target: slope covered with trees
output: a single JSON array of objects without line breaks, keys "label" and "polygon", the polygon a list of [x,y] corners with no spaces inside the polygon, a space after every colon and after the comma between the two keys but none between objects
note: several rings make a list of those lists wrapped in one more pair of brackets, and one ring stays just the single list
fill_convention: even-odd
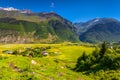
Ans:
[{"label": "slope covered with trees", "polygon": [[110,42],[118,42],[120,39],[120,21],[117,20],[112,18],[98,18],[91,20],[87,22],[79,24],[76,24],[77,32],[78,36],[79,34],[79,39],[84,42],[96,43],[105,41]]},{"label": "slope covered with trees", "polygon": [[[75,35],[74,31],[75,29],[71,22],[63,18],[55,13],[24,13],[24,14],[17,11],[0,11],[0,28],[1,32],[0,39],[0,43],[50,43],[61,42],[66,41],[75,42],[79,41],[77,36]],[[8,33],[5,33],[6,32]]]}]

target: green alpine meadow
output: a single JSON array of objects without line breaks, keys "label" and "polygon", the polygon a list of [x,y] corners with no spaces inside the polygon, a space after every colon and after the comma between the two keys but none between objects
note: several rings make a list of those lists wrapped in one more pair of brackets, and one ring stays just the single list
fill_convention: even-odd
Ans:
[{"label": "green alpine meadow", "polygon": [[120,80],[120,9],[119,0],[1,0],[0,3],[0,80]]}]

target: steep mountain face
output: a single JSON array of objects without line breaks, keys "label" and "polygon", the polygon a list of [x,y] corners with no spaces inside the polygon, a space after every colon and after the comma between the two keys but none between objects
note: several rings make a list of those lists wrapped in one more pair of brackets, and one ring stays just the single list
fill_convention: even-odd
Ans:
[{"label": "steep mountain face", "polygon": [[105,41],[109,42],[114,41],[120,41],[120,22],[118,20],[110,18],[101,18],[97,20],[95,18],[91,24],[89,22],[90,26],[86,28],[86,31],[80,34],[79,33],[79,38],[81,41],[95,43]]},{"label": "steep mountain face", "polygon": [[97,18],[90,20],[86,22],[74,23],[74,25],[77,29],[76,33],[78,34],[76,35],[80,35],[85,32],[89,29],[93,27],[94,25],[99,24],[104,24],[112,21],[119,22],[115,19],[109,18]]},{"label": "steep mountain face", "polygon": [[9,10],[5,9],[7,10],[0,9],[0,43],[52,43],[56,42],[69,41],[74,42],[78,41],[78,39],[74,32],[75,30],[75,29],[71,22],[63,18],[57,14],[52,12],[53,13],[44,13],[46,12],[40,13],[34,13],[30,11],[26,10],[19,10],[11,8]]},{"label": "steep mountain face", "polygon": [[95,18],[95,19],[87,21],[87,22],[74,23],[74,25],[77,29],[77,33],[76,31],[77,35],[79,35],[85,32],[89,29],[94,25],[98,23],[99,23],[100,19],[101,18]]}]

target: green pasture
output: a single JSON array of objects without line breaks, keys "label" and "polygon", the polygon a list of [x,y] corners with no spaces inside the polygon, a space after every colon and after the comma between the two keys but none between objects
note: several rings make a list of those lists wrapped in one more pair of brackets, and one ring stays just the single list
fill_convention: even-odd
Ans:
[{"label": "green pasture", "polygon": [[[0,45],[0,79],[3,80],[92,80],[92,79],[85,75],[84,75],[81,73],[74,72],[72,69],[75,65],[78,57],[85,51],[88,54],[92,53],[92,52],[94,49],[94,47],[88,47],[75,45],[71,45],[55,44],[8,44],[6,45]],[[51,46],[52,48],[47,50],[46,52],[50,53],[53,52],[57,53],[57,55],[50,55],[43,57],[34,57],[36,58],[22,56],[20,55],[14,55],[2,53],[2,51],[7,50],[14,50],[19,49],[21,50],[27,47],[45,47],[47,46]],[[33,59],[36,63],[37,64],[32,64],[31,62]]]}]

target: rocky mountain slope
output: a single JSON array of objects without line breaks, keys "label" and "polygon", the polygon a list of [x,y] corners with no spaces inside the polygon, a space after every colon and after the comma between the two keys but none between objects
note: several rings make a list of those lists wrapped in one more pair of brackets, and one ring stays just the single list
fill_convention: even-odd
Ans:
[{"label": "rocky mountain slope", "polygon": [[74,30],[75,32],[75,27],[73,26],[71,22],[65,19],[59,15],[53,12],[46,13],[46,12],[39,13],[35,13],[31,11],[27,10],[19,10],[11,8],[7,10],[7,9],[5,10],[1,8],[0,9],[0,43],[51,43],[58,42],[69,41],[74,42],[79,41],[77,36],[75,35]]},{"label": "rocky mountain slope", "polygon": [[81,41],[95,43],[105,41],[110,42],[114,41],[112,42],[120,41],[120,22],[118,20],[110,18],[97,18],[92,20],[91,20],[85,23],[80,23],[80,25],[77,24],[76,28],[78,28],[77,31],[78,29],[77,33],[78,32],[77,34],[79,35],[79,38]]}]

